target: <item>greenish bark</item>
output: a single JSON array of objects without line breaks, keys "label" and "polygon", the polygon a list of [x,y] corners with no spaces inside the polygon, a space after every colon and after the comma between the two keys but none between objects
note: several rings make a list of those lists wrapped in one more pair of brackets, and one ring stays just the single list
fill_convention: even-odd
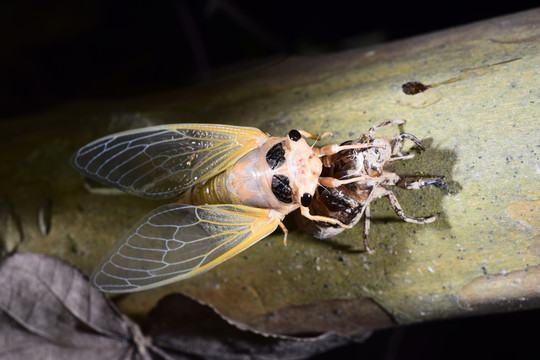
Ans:
[{"label": "greenish bark", "polygon": [[[165,293],[182,292],[210,305],[235,323],[265,332],[294,334],[333,330],[346,334],[357,334],[390,325],[451,317],[540,307],[540,223],[539,98],[540,10],[530,11],[398,42],[316,57],[296,57],[228,80],[184,90],[115,102],[78,102],[38,115],[0,123],[1,142],[0,233],[4,249],[52,254],[64,258],[89,273],[112,246],[113,241],[150,210],[162,204],[125,195],[88,192],[82,179],[69,164],[69,156],[79,147],[100,136],[129,127],[161,123],[210,122],[255,126],[279,137],[296,127],[314,133],[333,131],[335,143],[354,138],[374,124],[397,117],[408,120],[402,130],[417,136],[428,148],[420,156],[392,167],[400,175],[445,175],[448,189],[426,188],[416,191],[394,190],[408,216],[439,216],[434,224],[417,225],[400,222],[383,198],[373,205],[370,242],[376,253],[372,256],[362,252],[362,225],[323,242],[303,235],[290,215],[285,223],[289,230],[288,247],[282,246],[283,234],[276,232],[253,247],[202,276],[154,290],[124,296],[116,302],[129,315],[142,317]],[[414,95],[403,93],[403,83],[420,82],[428,87]],[[377,135],[390,136],[398,131],[389,127]]]}]

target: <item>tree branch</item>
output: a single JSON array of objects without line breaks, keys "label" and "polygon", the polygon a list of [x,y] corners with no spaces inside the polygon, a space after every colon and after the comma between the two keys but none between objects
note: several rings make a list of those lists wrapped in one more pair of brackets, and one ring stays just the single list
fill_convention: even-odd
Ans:
[{"label": "tree branch", "polygon": [[[282,234],[278,232],[201,277],[146,292],[125,296],[117,301],[123,311],[133,316],[144,316],[160,297],[169,292],[182,292],[211,305],[238,325],[272,333],[299,334],[311,330],[321,332],[332,330],[353,335],[392,324],[539,307],[540,303],[540,246],[538,124],[539,29],[540,13],[538,9],[401,41],[318,57],[294,58],[229,80],[185,90],[110,103],[74,103],[43,114],[0,124],[2,140],[0,223],[4,248],[59,255],[89,273],[121,234],[146,213],[162,204],[129,196],[89,192],[69,162],[70,155],[81,146],[98,137],[125,128],[167,122],[212,122],[254,126],[281,137],[294,127],[314,133],[334,132],[333,143],[351,139],[382,121],[399,118],[408,120],[401,130],[416,135],[427,149],[412,160],[396,163],[391,169],[401,176],[445,176],[447,187],[394,191],[405,212],[411,216],[438,216],[436,223],[423,225],[405,223],[395,216],[384,198],[376,201],[372,208],[370,243],[377,252],[371,256],[363,252],[361,225],[323,242],[301,234],[290,215],[285,223],[290,231],[287,248],[282,247]],[[391,137],[397,130],[392,128],[380,130],[385,137]],[[119,114],[119,108],[133,113]]]}]

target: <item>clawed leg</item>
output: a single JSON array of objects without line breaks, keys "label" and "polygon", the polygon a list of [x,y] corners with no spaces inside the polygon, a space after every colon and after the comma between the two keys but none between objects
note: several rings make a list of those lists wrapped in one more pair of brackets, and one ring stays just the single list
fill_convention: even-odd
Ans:
[{"label": "clawed leg", "polygon": [[445,178],[445,176],[441,176],[437,178],[432,180],[426,181],[424,182],[424,186],[427,185],[433,185],[437,186],[441,184],[443,179]]},{"label": "clawed leg", "polygon": [[[394,161],[411,159],[415,154],[404,156],[400,153],[403,146],[403,141],[405,138],[409,139],[415,143],[421,150],[425,150],[424,146],[420,142],[414,135],[407,133],[403,133],[393,137],[390,141],[392,148],[392,155],[394,158],[389,159],[388,163],[394,162]],[[384,127],[395,125],[400,125],[405,123],[405,120],[399,119],[394,120],[389,120],[374,126],[369,129],[366,135],[368,139],[373,139],[376,132],[380,129]]]},{"label": "clawed leg", "polygon": [[415,154],[411,154],[403,156],[398,156],[390,158],[390,159],[385,163],[388,164],[392,163],[396,161],[406,160],[414,158]]},{"label": "clawed leg", "polygon": [[403,145],[403,140],[406,138],[414,142],[421,150],[425,150],[425,148],[420,142],[418,138],[411,134],[407,133],[401,133],[401,134],[394,136],[390,141],[392,148],[392,156],[396,156],[393,158],[391,158],[389,162],[393,162],[393,161],[409,159],[415,156],[413,155],[403,156],[401,152]]},{"label": "clawed leg", "polygon": [[307,207],[301,207],[301,214],[305,217],[313,221],[318,221],[325,222],[341,226],[342,227],[348,229],[352,228],[352,225],[348,225],[343,223],[336,219],[324,216],[315,215],[311,215],[309,212],[309,208]]},{"label": "clawed leg", "polygon": [[396,184],[398,187],[409,190],[417,190],[422,188],[428,185],[438,185],[444,177],[445,176],[442,176],[432,180],[425,181],[421,178],[404,178],[398,181]]},{"label": "clawed leg", "polygon": [[386,189],[382,196],[387,196],[389,200],[391,206],[394,211],[400,218],[406,222],[410,223],[419,224],[425,224],[434,222],[437,218],[434,216],[427,218],[420,218],[410,217],[406,216],[397,199],[393,192]]},{"label": "clawed leg", "polygon": [[[427,218],[415,218],[406,216],[394,194],[390,191],[386,190],[382,196],[387,196],[389,199],[392,208],[397,215],[406,222],[418,224],[425,224],[433,222],[437,219],[435,216]],[[364,208],[364,218],[363,241],[364,247],[367,253],[371,255],[376,252],[369,246],[368,237],[370,230],[370,222],[371,218],[370,205],[368,201]]]},{"label": "clawed leg", "polygon": [[369,203],[365,205],[364,212],[364,222],[363,237],[363,241],[366,252],[371,255],[375,253],[375,252],[369,245],[368,241],[368,237],[370,230],[370,220],[371,218],[370,205]]},{"label": "clawed leg", "polygon": [[[419,224],[427,224],[435,221],[436,217],[435,216],[427,218],[418,218],[406,216],[397,199],[393,192],[382,187],[374,187],[365,203],[364,207],[360,216],[364,215],[363,241],[365,249],[368,254],[373,254],[375,251],[369,246],[368,237],[370,230],[371,213],[370,208],[370,204],[372,200],[385,196],[388,197],[391,206],[395,213],[403,220],[410,223]],[[410,189],[414,189],[422,182],[423,186],[437,183],[442,178],[439,178],[434,180],[425,182],[420,179],[416,179],[415,185],[411,185]]]},{"label": "clawed leg", "polygon": [[369,138],[373,138],[375,133],[376,132],[380,129],[384,127],[395,125],[400,125],[405,123],[405,120],[400,119],[397,119],[393,120],[389,120],[374,126],[369,129],[367,135]]},{"label": "clawed leg", "polygon": [[403,133],[398,136],[400,136],[402,140],[406,138],[414,142],[421,150],[425,150],[425,147],[422,145],[417,137],[411,134],[407,133]]}]

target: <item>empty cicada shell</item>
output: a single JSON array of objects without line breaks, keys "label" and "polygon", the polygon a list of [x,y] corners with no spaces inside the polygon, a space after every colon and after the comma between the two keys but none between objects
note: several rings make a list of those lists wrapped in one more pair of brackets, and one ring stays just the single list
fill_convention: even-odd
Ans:
[{"label": "empty cicada shell", "polygon": [[[358,223],[363,215],[365,220],[364,224],[363,239],[365,248],[368,253],[374,253],[368,243],[368,236],[370,229],[370,205],[373,200],[383,197],[387,197],[394,212],[404,221],[416,224],[427,224],[436,220],[435,216],[424,218],[410,217],[405,214],[393,192],[386,187],[391,186],[397,186],[404,189],[420,189],[427,185],[439,183],[442,177],[426,181],[421,178],[400,178],[396,173],[384,170],[384,166],[393,162],[413,158],[414,154],[404,156],[401,152],[404,139],[410,139],[423,150],[425,149],[414,135],[403,133],[388,139],[374,137],[375,132],[383,127],[394,125],[403,124],[404,120],[385,121],[369,129],[368,134],[363,134],[355,140],[346,141],[342,145],[366,144],[372,147],[357,149],[347,149],[331,155],[327,155],[322,158],[323,166],[321,177],[340,179],[344,183],[336,187],[319,186],[309,208],[310,214],[334,218],[344,224],[352,226]],[[346,228],[318,221],[313,221],[297,215],[297,221],[302,230],[316,238],[321,239],[331,238],[341,232]]]}]

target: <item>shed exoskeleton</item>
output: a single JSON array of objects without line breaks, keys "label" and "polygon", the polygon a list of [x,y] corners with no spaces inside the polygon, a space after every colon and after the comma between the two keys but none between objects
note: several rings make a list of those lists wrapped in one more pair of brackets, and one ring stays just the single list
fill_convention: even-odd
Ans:
[{"label": "shed exoskeleton", "polygon": [[[441,177],[427,181],[419,177],[415,178],[401,178],[393,172],[384,170],[385,166],[393,162],[412,158],[415,154],[403,155],[401,151],[404,139],[411,139],[420,149],[425,150],[418,139],[413,135],[404,132],[389,139],[374,137],[377,130],[386,126],[405,124],[405,120],[394,120],[384,122],[370,128],[367,133],[360,136],[356,139],[347,141],[341,144],[343,146],[360,144],[372,146],[358,149],[347,149],[333,154],[322,156],[323,167],[321,176],[340,180],[343,183],[335,187],[329,187],[319,186],[309,207],[310,214],[334,218],[343,224],[354,226],[364,216],[363,242],[366,251],[371,254],[375,251],[369,246],[368,238],[371,216],[370,205],[373,200],[383,197],[387,197],[394,212],[404,221],[416,224],[427,224],[436,220],[435,216],[425,218],[421,217],[410,217],[405,214],[393,192],[386,187],[397,186],[404,189],[420,189],[427,185],[436,184],[443,178]],[[302,230],[315,238],[324,239],[337,235],[345,229],[343,226],[337,227],[332,224],[311,220],[307,218],[297,216],[297,221]]]}]

